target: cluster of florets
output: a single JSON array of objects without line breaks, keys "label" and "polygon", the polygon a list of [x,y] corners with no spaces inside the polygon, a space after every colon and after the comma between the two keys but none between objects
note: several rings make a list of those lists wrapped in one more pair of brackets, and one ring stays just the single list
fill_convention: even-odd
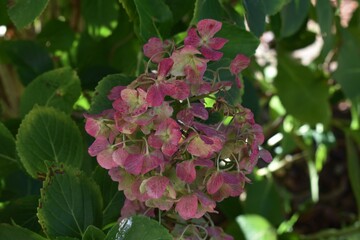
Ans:
[{"label": "cluster of florets", "polygon": [[[268,162],[272,160],[270,154],[259,147],[264,141],[261,127],[255,123],[253,113],[240,105],[234,106],[227,103],[224,98],[216,97],[217,93],[229,90],[233,82],[220,81],[218,72],[213,71],[214,79],[204,78],[208,62],[221,60],[223,53],[219,51],[229,40],[213,36],[221,29],[221,22],[208,19],[199,22],[196,28],[190,29],[182,47],[177,48],[173,42],[152,38],[144,45],[144,55],[150,59],[146,72],[138,77],[129,86],[115,86],[108,95],[113,107],[98,115],[86,115],[86,131],[96,139],[89,149],[89,154],[96,157],[100,166],[108,170],[113,180],[119,182],[119,190],[124,191],[126,201],[121,213],[123,217],[139,213],[154,214],[154,208],[163,211],[163,215],[180,216],[182,220],[201,218],[204,214],[216,212],[216,203],[226,198],[238,196],[243,192],[247,174],[251,172],[259,157]],[[240,72],[249,65],[249,58],[239,53],[229,65],[221,68],[231,72],[237,85],[241,87]],[[215,239],[224,239],[224,234],[216,227],[209,227],[208,233]],[[223,117],[217,122],[210,118],[214,113],[220,113]],[[206,99],[212,99],[214,103],[210,106],[205,104]],[[156,68],[151,70],[151,65]]]}]

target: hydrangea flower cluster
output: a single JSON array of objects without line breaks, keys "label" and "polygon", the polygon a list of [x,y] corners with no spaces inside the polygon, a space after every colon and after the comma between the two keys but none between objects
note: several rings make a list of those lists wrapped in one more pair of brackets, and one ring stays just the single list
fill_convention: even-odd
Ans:
[{"label": "hydrangea flower cluster", "polygon": [[[220,81],[218,72],[207,68],[208,62],[221,60],[223,54],[220,50],[229,40],[215,36],[222,26],[221,22],[209,19],[205,19],[189,30],[183,46],[177,48],[172,41],[163,41],[158,38],[151,38],[143,47],[144,55],[150,59],[149,66],[155,66],[155,70],[147,70],[127,86],[115,86],[107,96],[112,102],[112,108],[100,114],[86,116],[86,132],[96,139],[88,150],[89,154],[96,157],[100,166],[108,170],[111,178],[119,183],[119,190],[124,192],[126,200],[121,212],[122,218],[137,214],[155,215],[155,209],[163,215],[183,221],[201,218],[206,214],[215,212],[216,203],[226,198],[238,196],[243,192],[245,183],[249,181],[245,175],[251,173],[259,158],[267,162],[271,162],[271,155],[260,147],[264,140],[262,129],[254,120],[254,116],[250,110],[239,105],[233,106],[226,102],[224,98],[216,97],[217,93],[227,91],[231,88],[232,82]],[[249,58],[239,53],[232,61],[230,65],[220,68],[231,72],[238,87],[241,87],[240,72],[249,65]],[[214,239],[232,239],[223,233],[221,229],[208,225],[205,232]],[[183,236],[192,229],[188,227],[179,232],[177,239],[197,239]],[[211,117],[215,113],[225,116],[217,122]],[[212,71],[215,78],[209,79],[203,75],[208,71]],[[210,108],[206,103],[206,99],[212,99],[214,103]],[[197,235],[202,235],[201,231],[195,227],[193,231],[198,231]],[[176,230],[172,233],[176,235]]]}]

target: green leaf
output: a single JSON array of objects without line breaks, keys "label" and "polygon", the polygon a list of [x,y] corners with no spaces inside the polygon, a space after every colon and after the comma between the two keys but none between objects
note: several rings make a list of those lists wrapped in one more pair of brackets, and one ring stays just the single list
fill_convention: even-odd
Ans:
[{"label": "green leaf", "polygon": [[288,37],[292,35],[297,32],[304,23],[305,20],[308,14],[308,13],[310,6],[310,1],[308,0],[291,0],[291,2],[284,7],[281,12],[281,18],[282,22],[281,29],[281,37]]},{"label": "green leaf", "polygon": [[48,2],[48,0],[40,0],[30,1],[20,0],[16,0],[11,2],[14,3],[10,5],[8,11],[10,18],[18,29],[22,28],[26,26],[35,20],[35,18],[39,16],[42,13],[46,6]]},{"label": "green leaf", "polygon": [[237,54],[241,53],[250,56],[254,54],[260,42],[258,38],[257,38],[251,33],[237,26],[227,23],[223,23],[222,28],[215,37],[221,37],[225,38],[229,40],[221,50],[224,54],[223,58],[228,58],[233,59]]},{"label": "green leaf", "polygon": [[[353,192],[354,195],[356,200],[358,211],[360,211],[360,184],[359,186],[360,178],[360,166],[359,149],[356,148],[357,145],[354,142],[349,133],[347,133],[346,136],[346,141],[347,163],[347,167],[349,175],[349,178]],[[360,131],[356,131],[356,135],[359,135]],[[359,215],[359,220],[360,218],[360,213]]]},{"label": "green leaf", "polygon": [[57,50],[66,51],[70,50],[75,40],[75,33],[71,27],[70,26],[68,22],[64,22],[59,20],[52,19],[54,20],[49,20],[44,26],[39,34],[38,33],[37,39],[52,52],[55,53]]},{"label": "green leaf", "polygon": [[10,173],[15,169],[17,168],[18,164],[16,157],[15,140],[10,131],[6,128],[4,124],[0,122],[0,173],[0,177],[3,177]]},{"label": "green leaf", "polygon": [[328,98],[328,88],[325,81],[322,79],[318,79],[307,67],[303,66],[290,57],[285,54],[279,54],[278,61],[278,74],[274,82],[275,86],[277,89],[279,97],[288,114],[290,114],[301,121],[310,124],[323,123],[325,124],[329,122],[331,113]]},{"label": "green leaf", "polygon": [[21,99],[20,108],[21,115],[23,116],[29,112],[33,107],[35,105],[45,106],[50,107],[54,107],[67,113],[71,113],[73,109],[73,106],[79,97],[81,93],[80,81],[76,74],[76,72],[69,68],[62,68],[54,70],[42,74],[35,79],[26,87],[23,95]]},{"label": "green leaf", "polygon": [[52,167],[46,178],[42,189],[41,190],[41,197],[39,201],[38,216],[41,225],[45,233],[50,237],[61,236],[76,237],[80,237],[84,236],[85,230],[91,225],[100,227],[102,222],[102,215],[101,211],[102,207],[102,200],[100,191],[98,186],[92,179],[88,178],[85,174],[78,170],[67,167]]},{"label": "green leaf", "polygon": [[9,15],[8,17],[7,10],[7,1],[5,0],[0,0],[0,25],[4,25],[7,26],[10,22]]},{"label": "green leaf", "polygon": [[107,96],[110,92],[110,91],[113,87],[121,85],[124,86],[128,85],[133,79],[129,77],[122,74],[112,74],[114,75],[109,75],[102,79],[99,83],[95,90],[95,96],[93,97],[91,107],[89,112],[92,114],[96,114],[100,113],[105,110],[112,108],[112,104],[111,102],[107,97]]},{"label": "green leaf", "polygon": [[83,152],[83,144],[81,135],[75,123],[64,113],[54,109],[55,108],[41,107],[36,107],[27,115],[26,115],[20,126],[17,138],[17,149],[22,163],[28,173],[34,178],[44,175],[47,171],[47,166],[48,162],[64,163],[78,168],[81,164]]},{"label": "green leaf", "polygon": [[46,49],[33,41],[15,40],[10,41],[0,41],[0,61],[13,64],[15,67],[23,84],[26,85],[39,75],[49,70],[53,69],[53,63],[51,58],[49,54]]},{"label": "green leaf", "polygon": [[139,34],[142,41],[146,42],[149,38],[154,37],[169,37],[173,19],[173,17],[169,7],[161,0],[154,0],[150,1],[146,0],[134,0],[135,5],[139,16]]},{"label": "green leaf", "polygon": [[271,240],[276,240],[277,238],[276,231],[272,225],[264,218],[259,215],[252,214],[248,214],[246,215],[242,215],[238,216],[236,220],[244,234],[246,240],[264,240],[262,239]]},{"label": "green leaf", "polygon": [[167,229],[162,226],[156,221],[144,216],[135,216],[123,219],[119,225],[115,225],[109,232],[105,239],[106,240],[120,239],[127,240],[172,240],[173,238],[169,233]]},{"label": "green leaf", "polygon": [[358,29],[341,29],[342,43],[338,57],[338,67],[334,74],[334,78],[341,86],[343,91],[347,97],[353,100],[360,96],[360,81],[357,80],[360,78],[360,49],[359,45],[360,41],[360,36],[359,38],[360,30]]},{"label": "green leaf", "polygon": [[126,12],[130,20],[133,21],[138,20],[138,15],[136,9],[136,7],[133,0],[119,0],[119,1],[122,5],[123,8]]},{"label": "green leaf", "polygon": [[103,231],[99,229],[94,226],[90,225],[86,230],[82,239],[83,240],[103,240],[106,236]]},{"label": "green leaf", "polygon": [[268,15],[273,15],[279,12],[290,0],[262,0],[265,12]]},{"label": "green leaf", "polygon": [[108,171],[98,166],[95,170],[93,174],[93,178],[100,187],[104,204],[103,215],[103,226],[117,221],[120,216],[120,210],[124,203],[125,197],[123,193],[118,190],[118,183],[113,181],[109,176]]},{"label": "green leaf", "polygon": [[28,229],[17,226],[14,226],[7,224],[0,223],[0,239],[4,239],[4,240],[8,239],[19,240],[45,240],[47,239],[41,236],[36,233],[29,230]]},{"label": "green leaf", "polygon": [[265,17],[266,17],[264,9],[263,0],[244,0],[244,5],[246,9],[246,16],[249,27],[252,33],[254,33],[257,37],[261,36],[265,29]]},{"label": "green leaf", "polygon": [[332,33],[332,29],[334,17],[334,12],[330,2],[325,0],[319,0],[321,1],[317,1],[316,6],[317,20],[321,30],[321,34],[324,41],[324,45],[321,52],[321,56],[324,58],[326,57],[328,53],[333,47],[334,40],[334,36]]},{"label": "green leaf", "polygon": [[81,0],[81,13],[85,21],[89,34],[96,37],[100,36],[105,37],[111,35],[112,30],[117,26],[118,9],[117,0],[105,0],[107,1],[99,0]]},{"label": "green leaf", "polygon": [[193,17],[191,21],[191,24],[196,25],[200,20],[205,19],[212,19],[220,21],[222,19],[223,13],[223,9],[219,1],[220,0],[196,0],[195,5],[194,13]]}]

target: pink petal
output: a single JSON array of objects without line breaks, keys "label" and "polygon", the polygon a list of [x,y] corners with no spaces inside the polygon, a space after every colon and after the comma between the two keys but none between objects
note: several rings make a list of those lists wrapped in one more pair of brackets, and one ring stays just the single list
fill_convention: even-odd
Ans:
[{"label": "pink petal", "polygon": [[222,52],[216,51],[208,47],[204,46],[202,47],[201,47],[200,51],[205,58],[209,60],[216,61],[220,60],[222,58],[223,54]]},{"label": "pink petal", "polygon": [[216,38],[212,38],[208,41],[207,45],[211,48],[215,50],[220,50],[228,41],[228,40],[224,38],[214,37]]},{"label": "pink petal", "polygon": [[195,167],[193,161],[189,161],[184,161],[176,165],[176,175],[183,181],[187,183],[191,183],[195,180],[196,176],[196,172]]},{"label": "pink petal", "polygon": [[112,103],[112,107],[118,112],[122,114],[127,113],[129,109],[129,106],[128,105],[123,99],[119,98]]},{"label": "pink petal", "polygon": [[161,149],[165,156],[171,157],[178,149],[178,144],[172,144],[171,142],[169,143],[165,143],[162,147]]},{"label": "pink petal", "polygon": [[163,142],[159,136],[154,135],[150,135],[148,138],[148,142],[150,146],[154,148],[159,149],[162,147],[163,143]]},{"label": "pink petal", "polygon": [[118,182],[121,178],[120,171],[119,173],[119,168],[117,167],[113,168],[111,168],[108,173],[109,173],[110,176],[113,181]]},{"label": "pink petal", "polygon": [[198,207],[198,198],[194,195],[188,195],[181,197],[178,203],[177,204],[175,209],[184,220],[187,220],[193,218],[196,214]]},{"label": "pink petal", "polygon": [[201,40],[197,33],[197,32],[195,28],[191,28],[191,30],[190,28],[187,34],[187,36],[184,40],[184,45],[190,45],[196,47],[198,47],[200,43]]},{"label": "pink petal", "polygon": [[221,187],[224,183],[223,175],[221,174],[222,173],[217,172],[213,173],[207,182],[206,188],[207,186],[207,191],[209,194],[213,194],[217,192]]},{"label": "pink petal", "polygon": [[99,165],[105,169],[110,169],[118,166],[117,165],[113,160],[112,157],[113,150],[110,148],[107,149],[101,152],[97,155],[97,161]]},{"label": "pink petal", "polygon": [[158,167],[164,162],[164,158],[162,153],[158,150],[155,150],[149,154],[144,156],[143,165],[142,169],[141,174],[145,174],[154,169]]},{"label": "pink petal", "polygon": [[144,156],[141,154],[132,154],[128,156],[124,163],[124,169],[128,172],[135,175],[139,175],[141,172],[144,160]]},{"label": "pink petal", "polygon": [[210,168],[214,167],[214,162],[208,159],[197,159],[194,161],[194,165],[197,166],[201,166]]},{"label": "pink petal", "polygon": [[115,100],[121,97],[121,91],[127,87],[125,86],[117,86],[113,87],[107,97],[108,97],[109,100]]},{"label": "pink petal", "polygon": [[85,130],[90,136],[95,137],[97,136],[101,129],[101,121],[98,120],[90,117],[86,117]]},{"label": "pink petal", "polygon": [[197,25],[197,30],[198,30],[201,37],[203,38],[207,38],[207,39],[211,38],[221,29],[222,25],[222,23],[218,21],[211,19],[205,19],[200,21],[199,21]]},{"label": "pink petal", "polygon": [[165,95],[161,86],[162,85],[157,84],[153,84],[148,90],[147,97],[146,96],[146,101],[149,105],[153,107],[155,106],[159,106],[163,103]]},{"label": "pink petal", "polygon": [[260,158],[262,158],[266,163],[270,163],[272,161],[272,157],[269,151],[265,150],[266,149],[261,149],[259,153]]},{"label": "pink petal", "polygon": [[204,193],[200,191],[196,191],[195,193],[198,198],[199,201],[201,205],[205,206],[207,208],[213,209],[217,206],[216,205],[215,201],[210,198],[209,196]]},{"label": "pink petal", "polygon": [[168,185],[170,181],[167,177],[161,176],[155,176],[146,180],[145,186],[146,192],[150,198],[158,199],[159,198],[164,194],[165,190]]},{"label": "pink petal", "polygon": [[238,54],[232,61],[230,65],[230,72],[235,75],[239,74],[240,72],[249,66],[250,62],[250,58],[242,54]]},{"label": "pink petal", "polygon": [[165,79],[166,75],[167,76],[171,69],[174,63],[174,61],[170,58],[165,58],[159,63],[158,72],[158,79],[160,80]]},{"label": "pink petal", "polygon": [[169,199],[162,197],[163,198],[155,199],[150,199],[146,201],[146,205],[149,207],[156,208],[158,208],[163,211],[169,211],[172,207],[174,203],[174,200],[170,199]]},{"label": "pink petal", "polygon": [[143,46],[143,51],[145,56],[151,59],[153,62],[158,63],[162,60],[164,53],[164,45],[161,39],[157,38],[153,37],[155,38],[150,38],[147,43]]},{"label": "pink petal", "polygon": [[93,157],[97,155],[104,150],[110,145],[107,138],[103,136],[98,136],[92,144],[88,149],[88,151],[89,155]]},{"label": "pink petal", "polygon": [[208,116],[208,112],[205,107],[202,103],[192,103],[191,105],[191,109],[193,113],[193,115],[203,120],[207,120],[209,115]]},{"label": "pink petal", "polygon": [[171,91],[169,88],[167,91],[168,92],[167,94],[175,99],[180,100],[184,100],[189,97],[190,93],[190,91],[189,86],[183,81],[179,80],[175,80],[170,83],[166,85],[169,87],[171,87]]},{"label": "pink petal", "polygon": [[129,155],[129,153],[123,148],[118,148],[118,149],[114,151],[112,155],[113,160],[117,165],[118,163],[118,166],[124,167],[124,164],[126,160]]}]

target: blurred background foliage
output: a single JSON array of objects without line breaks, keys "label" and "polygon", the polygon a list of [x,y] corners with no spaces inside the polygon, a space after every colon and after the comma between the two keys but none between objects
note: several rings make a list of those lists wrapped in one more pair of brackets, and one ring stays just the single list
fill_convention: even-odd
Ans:
[{"label": "blurred background foliage", "polygon": [[[228,98],[251,109],[264,129],[266,140],[264,147],[272,152],[274,160],[269,166],[259,165],[252,177],[252,182],[240,199],[228,199],[219,205],[220,214],[213,216],[215,223],[237,239],[360,239],[360,9],[358,0],[128,0],[64,0],[12,1],[0,0],[0,223],[0,235],[9,239],[40,239],[43,234],[36,215],[41,216],[37,209],[42,184],[36,171],[25,173],[22,158],[38,158],[29,153],[30,140],[17,136],[20,123],[23,132],[32,126],[29,118],[34,117],[33,105],[54,107],[65,115],[72,118],[76,125],[66,120],[56,124],[56,128],[68,127],[80,129],[65,136],[79,141],[78,150],[70,150],[60,156],[72,163],[74,156],[61,156],[70,153],[80,159],[81,168],[86,174],[88,185],[77,186],[81,190],[92,189],[92,180],[99,186],[104,206],[102,223],[84,223],[84,229],[92,224],[98,227],[88,228],[94,239],[102,239],[110,224],[117,219],[123,199],[106,174],[95,166],[95,161],[86,155],[89,140],[83,133],[83,113],[89,110],[95,88],[100,80],[110,74],[114,80],[115,84],[125,84],[130,80],[123,75],[135,76],[143,71],[146,60],[142,53],[142,45],[151,37],[172,38],[181,43],[189,26],[206,17],[222,21],[224,25],[219,35],[232,40],[223,49],[225,56],[231,57],[240,52],[252,57],[251,66],[243,73],[244,91],[231,91]],[[56,237],[58,233],[44,231],[47,236]],[[71,184],[69,180],[58,178],[59,183]],[[88,198],[97,193],[98,189],[89,191]],[[44,156],[53,154],[44,148]],[[89,234],[81,234],[82,239],[89,238]],[[53,116],[48,112],[50,121]]]}]

